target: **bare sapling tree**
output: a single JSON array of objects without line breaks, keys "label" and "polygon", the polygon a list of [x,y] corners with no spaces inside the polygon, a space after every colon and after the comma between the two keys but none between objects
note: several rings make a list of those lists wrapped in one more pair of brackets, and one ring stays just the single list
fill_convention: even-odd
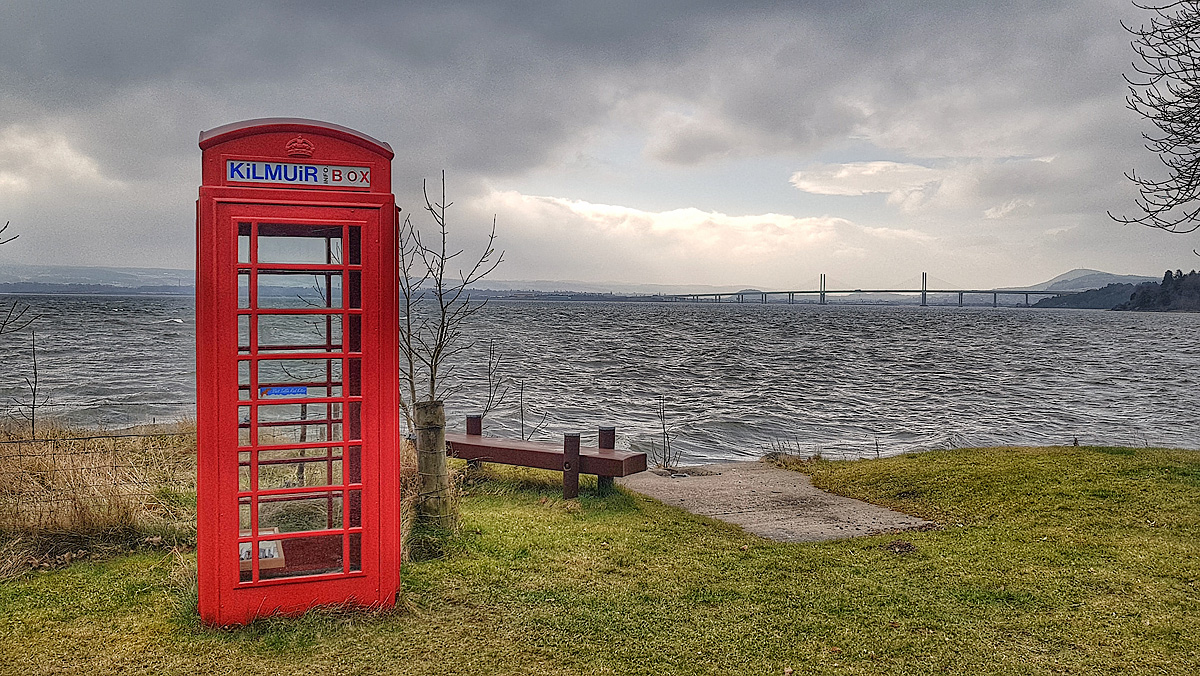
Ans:
[{"label": "bare sapling tree", "polygon": [[417,513],[423,520],[437,526],[449,528],[456,522],[455,504],[452,498],[446,457],[444,399],[456,389],[449,383],[454,358],[472,346],[463,340],[464,323],[483,308],[486,301],[472,301],[470,287],[491,273],[503,261],[503,254],[495,249],[495,217],[482,253],[467,266],[457,267],[456,261],[465,251],[450,248],[447,209],[453,204],[446,199],[444,170],[441,176],[439,199],[431,199],[426,183],[422,185],[426,211],[432,218],[434,226],[430,234],[423,234],[407,216],[401,224],[398,245],[401,291],[404,317],[401,321],[402,382],[408,394],[400,397],[410,429],[415,434],[420,482]]},{"label": "bare sapling tree", "polygon": [[676,435],[674,427],[668,425],[666,409],[666,396],[660,396],[657,403],[656,411],[659,422],[661,445],[661,449],[656,441],[652,441],[650,449],[652,461],[661,468],[667,470],[676,469],[681,458],[681,449],[673,443]]},{"label": "bare sapling tree", "polygon": [[1188,233],[1200,228],[1200,101],[1200,89],[1200,0],[1186,0],[1151,4],[1135,1],[1133,6],[1152,12],[1149,24],[1137,27],[1123,26],[1133,37],[1132,46],[1136,56],[1132,75],[1124,76],[1129,88],[1127,106],[1155,126],[1156,131],[1142,133],[1146,148],[1157,156],[1166,178],[1152,178],[1132,170],[1125,176],[1136,185],[1141,195],[1134,201],[1141,213],[1133,216],[1108,214],[1120,223],[1135,223],[1176,233]]},{"label": "bare sapling tree", "polygon": [[14,399],[13,402],[22,417],[30,423],[30,439],[36,439],[37,410],[48,402],[48,396],[39,393],[39,377],[36,347],[36,331],[31,329],[31,351],[32,371],[31,375],[25,377],[25,382],[30,394],[29,403],[22,403]]}]

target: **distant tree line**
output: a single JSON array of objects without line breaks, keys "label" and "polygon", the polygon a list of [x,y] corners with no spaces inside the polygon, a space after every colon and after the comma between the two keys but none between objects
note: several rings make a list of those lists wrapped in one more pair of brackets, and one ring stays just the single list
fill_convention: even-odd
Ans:
[{"label": "distant tree line", "polygon": [[1173,272],[1168,270],[1160,283],[1147,283],[1139,285],[1135,288],[1128,301],[1113,308],[1119,310],[1152,311],[1200,311],[1200,273],[1194,270],[1185,274],[1180,269]]},{"label": "distant tree line", "polygon": [[1179,270],[1166,272],[1161,282],[1148,282],[1136,285],[1115,283],[1098,289],[1046,298],[1037,302],[1033,307],[1048,308],[1104,309],[1142,311],[1200,311],[1200,273],[1194,270],[1186,274]]},{"label": "distant tree line", "polygon": [[1113,283],[1101,288],[1082,292],[1044,298],[1035,303],[1034,307],[1043,308],[1106,309],[1111,309],[1128,301],[1135,289],[1135,285],[1126,283]]}]

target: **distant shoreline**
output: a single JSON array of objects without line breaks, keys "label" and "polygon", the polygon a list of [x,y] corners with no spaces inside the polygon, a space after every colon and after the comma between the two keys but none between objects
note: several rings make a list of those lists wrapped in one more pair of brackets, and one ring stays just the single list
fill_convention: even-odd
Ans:
[{"label": "distant shoreline", "polygon": [[68,295],[91,296],[194,296],[194,287],[190,285],[185,286],[171,285],[150,285],[133,287],[99,284],[72,284],[29,282],[0,283],[0,295]]}]

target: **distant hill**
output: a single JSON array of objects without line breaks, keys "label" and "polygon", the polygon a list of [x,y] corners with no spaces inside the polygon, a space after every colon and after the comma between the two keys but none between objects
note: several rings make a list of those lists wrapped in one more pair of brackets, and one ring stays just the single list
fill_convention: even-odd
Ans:
[{"label": "distant hill", "polygon": [[0,282],[0,294],[67,295],[194,295],[193,285],[155,285],[121,286],[109,284],[87,284],[75,283],[61,284],[37,282]]},{"label": "distant hill", "polygon": [[1102,288],[1112,284],[1124,284],[1135,285],[1148,282],[1156,282],[1159,278],[1136,275],[1121,275],[1088,269],[1076,269],[1069,272],[1064,273],[1045,282],[1027,287],[1011,288],[1006,290],[1055,291],[1066,293],[1085,291]]},{"label": "distant hill", "polygon": [[0,283],[28,283],[52,285],[95,285],[120,288],[190,286],[194,281],[195,275],[192,270],[159,268],[130,268],[91,266],[36,265],[16,263],[0,263]]},{"label": "distant hill", "polygon": [[[157,268],[128,268],[93,266],[38,265],[0,261],[0,284],[33,283],[47,285],[98,285],[106,287],[96,293],[108,293],[111,286],[129,289],[145,286],[191,286],[196,276],[193,270]],[[588,294],[610,294],[626,296],[685,293],[730,293],[738,287],[695,284],[668,285],[664,284],[643,284],[616,282],[586,282],[575,280],[502,280],[487,278],[477,284],[474,290],[496,292],[495,296],[507,292]],[[7,291],[15,293],[30,292],[36,293],[77,292],[40,287],[39,291]]]}]

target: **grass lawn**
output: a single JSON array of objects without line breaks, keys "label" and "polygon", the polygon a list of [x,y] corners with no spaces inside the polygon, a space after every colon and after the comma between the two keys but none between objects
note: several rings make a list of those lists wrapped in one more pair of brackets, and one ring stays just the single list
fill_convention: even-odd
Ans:
[{"label": "grass lawn", "polygon": [[[1077,448],[1005,448],[943,451],[879,460],[805,464],[819,486],[935,519],[944,529],[817,544],[778,544],[628,493],[563,502],[555,475],[521,470],[497,470],[492,479],[469,487],[462,501],[463,527],[439,559],[405,564],[401,609],[387,614],[316,612],[296,620],[268,619],[237,630],[213,630],[198,625],[188,573],[191,554],[139,553],[0,582],[0,673],[461,674],[781,674],[790,666],[798,673],[899,674],[1200,673],[1200,453],[1149,449]],[[901,538],[916,550],[897,554],[888,545]]]}]

